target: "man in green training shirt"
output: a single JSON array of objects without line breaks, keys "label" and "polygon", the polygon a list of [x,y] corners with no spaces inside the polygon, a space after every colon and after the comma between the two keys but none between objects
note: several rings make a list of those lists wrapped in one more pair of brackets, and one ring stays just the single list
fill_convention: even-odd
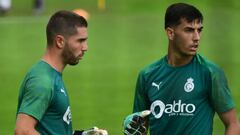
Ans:
[{"label": "man in green training shirt", "polygon": [[20,88],[17,111],[17,118],[16,122],[15,135],[78,135],[107,135],[107,131],[96,128],[84,131],[78,131],[74,132],[72,128],[72,121],[71,110],[69,102],[67,90],[62,79],[62,73],[66,65],[77,65],[84,55],[88,48],[87,41],[88,36],[87,29],[87,21],[82,17],[70,11],[57,11],[50,19],[46,27],[47,43],[46,51],[41,60],[31,68],[31,70],[26,75]]},{"label": "man in green training shirt", "polygon": [[165,30],[169,41],[168,48],[168,54],[159,60],[143,69],[139,75],[136,87],[133,111],[134,113],[127,117],[124,122],[124,135],[142,135],[147,134],[148,127],[151,135],[212,135],[213,119],[215,112],[217,112],[225,126],[225,135],[240,135],[240,128],[233,100],[230,93],[224,72],[216,65],[199,55],[197,51],[203,27],[203,17],[201,13],[198,9],[191,5],[183,3],[176,3],[168,7],[165,16]]}]

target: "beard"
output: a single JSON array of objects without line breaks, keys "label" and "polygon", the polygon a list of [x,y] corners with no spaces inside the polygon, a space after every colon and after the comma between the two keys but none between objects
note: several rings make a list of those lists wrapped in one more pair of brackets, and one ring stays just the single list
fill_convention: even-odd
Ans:
[{"label": "beard", "polygon": [[77,65],[79,62],[79,58],[75,56],[73,52],[69,47],[68,43],[67,45],[66,43],[62,53],[63,60],[64,64],[75,65]]}]

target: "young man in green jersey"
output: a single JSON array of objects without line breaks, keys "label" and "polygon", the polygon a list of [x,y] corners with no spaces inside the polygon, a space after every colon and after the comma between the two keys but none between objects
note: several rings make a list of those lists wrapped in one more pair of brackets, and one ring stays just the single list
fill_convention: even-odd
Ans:
[{"label": "young man in green jersey", "polygon": [[17,118],[16,122],[15,135],[85,135],[107,135],[107,131],[96,128],[84,131],[78,131],[74,132],[72,129],[72,121],[71,110],[69,102],[67,90],[62,79],[62,73],[66,65],[77,65],[84,55],[88,48],[87,41],[88,36],[87,29],[87,21],[82,17],[70,11],[59,11],[52,15],[46,27],[47,43],[46,51],[41,60],[31,68],[25,77],[20,89],[17,111]]},{"label": "young man in green jersey", "polygon": [[159,60],[143,69],[139,75],[136,87],[133,111],[134,113],[127,117],[124,122],[124,135],[142,135],[147,134],[148,127],[151,135],[211,135],[213,126],[213,118],[216,111],[225,126],[225,135],[240,135],[240,128],[234,103],[229,90],[226,78],[223,71],[216,65],[201,56],[197,52],[203,27],[203,17],[201,13],[198,9],[191,5],[183,3],[175,3],[168,7],[165,16],[165,31],[169,41],[168,48],[168,54]]}]

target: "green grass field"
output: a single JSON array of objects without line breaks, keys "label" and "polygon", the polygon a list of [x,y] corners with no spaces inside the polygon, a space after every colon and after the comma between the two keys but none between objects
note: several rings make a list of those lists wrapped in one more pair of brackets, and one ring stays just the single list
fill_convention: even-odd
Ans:
[{"label": "green grass field", "polygon": [[[50,15],[57,10],[62,9],[69,9],[82,8],[88,11],[91,16],[89,22],[89,50],[78,66],[68,67],[64,71],[63,76],[70,95],[70,99],[73,118],[73,123],[74,129],[83,129],[95,126],[106,128],[110,135],[122,135],[122,123],[125,116],[131,113],[135,83],[139,70],[166,54],[167,46],[167,40],[163,28],[165,8],[172,2],[189,2],[197,6],[204,13],[204,29],[200,49],[200,53],[222,67],[228,77],[229,85],[232,90],[233,97],[237,105],[238,116],[240,116],[240,91],[240,76],[240,62],[239,43],[240,3],[238,0],[220,1],[214,0],[210,2],[206,0],[190,2],[192,0],[184,1],[142,0],[106,0],[106,5],[107,9],[104,11],[97,10],[97,0],[74,0],[70,1],[64,0],[46,0],[45,12],[39,16],[32,15],[31,0],[22,0],[20,1],[13,1],[13,9],[9,12],[8,16],[0,17],[0,56],[2,59],[0,61],[0,100],[1,106],[0,110],[1,114],[0,119],[0,135],[8,135],[13,134],[14,127],[19,86],[27,70],[40,59],[44,51],[46,45],[45,34],[45,27]],[[224,128],[217,116],[214,120],[214,135],[220,135],[224,133]]]}]

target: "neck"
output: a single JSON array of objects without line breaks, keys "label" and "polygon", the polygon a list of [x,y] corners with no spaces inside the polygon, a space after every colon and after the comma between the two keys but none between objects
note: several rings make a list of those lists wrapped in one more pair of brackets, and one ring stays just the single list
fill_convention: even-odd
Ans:
[{"label": "neck", "polygon": [[184,66],[185,65],[191,62],[191,61],[193,57],[194,56],[188,56],[184,57],[180,56],[181,57],[177,56],[171,55],[168,54],[167,59],[168,57],[168,64],[174,67]]},{"label": "neck", "polygon": [[42,60],[49,64],[51,66],[56,70],[61,73],[62,73],[66,65],[67,64],[64,64],[62,60],[59,52],[54,51],[54,49],[48,48],[47,47],[45,54],[43,55]]},{"label": "neck", "polygon": [[194,56],[192,55],[185,55],[178,53],[174,51],[171,50],[173,49],[168,49],[168,54],[167,58],[168,60],[168,64],[174,67],[183,66],[189,63],[190,63]]}]

